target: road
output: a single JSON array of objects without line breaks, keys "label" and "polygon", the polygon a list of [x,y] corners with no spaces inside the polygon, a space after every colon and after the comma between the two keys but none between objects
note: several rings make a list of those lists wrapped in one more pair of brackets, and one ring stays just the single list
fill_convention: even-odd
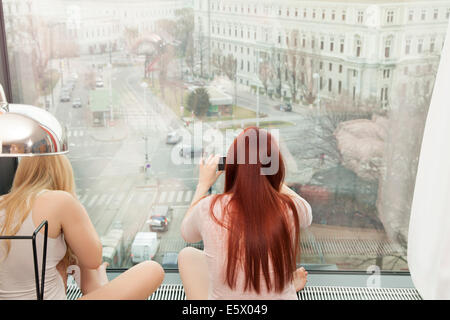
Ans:
[{"label": "road", "polygon": [[[61,122],[67,126],[70,152],[68,156],[72,164],[76,179],[77,193],[79,199],[87,211],[99,235],[104,236],[114,227],[120,226],[124,231],[125,263],[119,267],[130,267],[129,249],[136,232],[149,230],[145,222],[149,218],[153,205],[168,204],[174,207],[174,217],[168,232],[160,233],[161,244],[156,259],[161,262],[164,252],[178,251],[187,245],[180,237],[179,228],[182,217],[192,199],[196,184],[198,172],[196,163],[188,159],[180,158],[178,151],[183,143],[173,146],[165,143],[167,133],[176,130],[183,135],[183,142],[190,141],[195,132],[193,127],[185,128],[183,122],[157,97],[147,88],[141,87],[142,75],[142,65],[107,69],[97,72],[97,76],[102,75],[107,89],[111,80],[111,88],[118,98],[114,103],[119,107],[114,128],[92,127],[87,105],[88,97],[88,90],[83,84],[84,74],[93,64],[106,63],[107,55],[71,59],[71,71],[77,70],[78,79],[71,98],[81,97],[83,107],[74,109],[71,102],[59,102],[59,96],[55,96],[56,105],[50,109]],[[279,129],[280,145],[288,167],[287,180],[307,179],[312,174],[310,169],[306,174],[304,168],[316,167],[318,162],[317,147],[320,143],[308,112],[283,112],[274,108],[275,103],[262,96],[260,102],[260,112],[266,114],[265,120],[278,119],[284,121],[290,121],[291,125]],[[238,101],[239,105],[256,110],[255,97],[246,92],[239,92]],[[215,124],[203,123],[203,134],[209,130],[214,134],[223,134],[214,128]],[[143,171],[144,163],[151,163],[150,176]],[[216,185],[217,191],[223,186],[223,178]],[[67,73],[63,77],[67,80],[71,74]]]}]

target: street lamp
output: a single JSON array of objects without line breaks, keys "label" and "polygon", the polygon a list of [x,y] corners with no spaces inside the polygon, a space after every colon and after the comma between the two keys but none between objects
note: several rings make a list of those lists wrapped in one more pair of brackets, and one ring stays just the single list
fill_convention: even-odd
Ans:
[{"label": "street lamp", "polygon": [[316,130],[319,130],[319,125],[320,107],[320,86],[319,82],[320,80],[320,76],[318,73],[314,73],[312,78],[316,80],[317,94],[316,100],[317,104],[317,117]]},{"label": "street lamp", "polygon": [[145,143],[145,160],[147,166],[147,164],[149,159],[148,154],[148,139],[149,121],[148,117],[149,118],[146,100],[146,90],[148,87],[148,86],[147,82],[143,81],[140,86],[143,88],[144,98],[144,107],[146,114],[146,133],[144,137]]}]

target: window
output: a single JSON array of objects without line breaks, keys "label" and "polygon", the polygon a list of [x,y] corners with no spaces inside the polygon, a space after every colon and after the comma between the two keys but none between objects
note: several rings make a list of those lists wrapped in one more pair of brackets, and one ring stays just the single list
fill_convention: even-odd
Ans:
[{"label": "window", "polygon": [[[302,233],[301,253],[298,263],[330,266],[339,270],[367,270],[368,266],[377,265],[383,270],[404,271],[408,268],[406,250],[409,205],[411,200],[418,154],[422,135],[416,124],[424,124],[428,100],[413,90],[416,80],[421,88],[433,88],[433,73],[438,65],[450,15],[449,5],[424,8],[415,4],[396,6],[384,1],[380,18],[384,24],[403,23],[399,32],[390,27],[370,28],[364,24],[374,16],[365,16],[367,4],[339,4],[335,1],[322,1],[306,6],[304,1],[273,2],[274,6],[253,0],[231,1],[210,1],[212,10],[199,10],[198,0],[191,9],[188,1],[142,1],[138,8],[127,5],[125,0],[114,0],[105,10],[95,1],[77,1],[82,12],[91,12],[94,17],[68,17],[64,9],[68,1],[52,0],[56,5],[49,8],[46,1],[34,1],[30,14],[25,6],[18,11],[12,1],[3,1],[13,102],[45,107],[68,126],[69,159],[73,165],[79,201],[86,209],[99,235],[104,239],[113,228],[122,229],[127,236],[122,242],[122,253],[111,259],[110,268],[131,268],[130,246],[137,231],[151,231],[147,220],[154,207],[169,205],[174,209],[168,232],[160,232],[160,245],[154,259],[161,263],[167,252],[180,250],[187,245],[179,233],[181,220],[192,199],[198,177],[196,163],[189,157],[180,156],[183,146],[193,144],[189,134],[177,145],[166,144],[167,132],[171,129],[189,133],[193,127],[184,127],[184,120],[194,117],[196,123],[215,128],[220,120],[230,131],[243,120],[256,118],[254,100],[240,99],[237,107],[208,105],[202,110],[188,109],[189,86],[177,86],[200,77],[212,95],[221,90],[212,80],[220,76],[233,78],[238,96],[249,93],[256,80],[269,85],[262,92],[264,101],[281,101],[285,90],[295,104],[315,105],[320,98],[321,118],[313,112],[308,112],[308,117],[297,117],[295,113],[287,113],[281,118],[273,108],[264,108],[267,118],[260,123],[266,127],[272,116],[281,119],[270,125],[279,130],[290,160],[285,181],[309,201],[313,210],[313,227]],[[348,126],[348,121],[364,119],[378,132],[385,130],[374,120],[372,115],[383,116],[391,132],[367,148],[366,127],[357,128],[349,143],[337,143],[335,131]],[[157,44],[146,40],[151,32],[181,43],[177,57],[163,56]],[[408,83],[409,96],[399,96],[409,110],[393,104],[397,81]],[[262,74],[260,58],[274,70],[267,81]],[[80,19],[79,29],[56,22]],[[112,139],[104,143],[92,138],[98,132]],[[222,175],[213,189],[213,193],[221,192],[224,183]],[[72,108],[74,98],[81,98],[83,108]],[[72,93],[70,102],[61,101],[63,91]],[[362,155],[353,153],[349,145],[368,152]],[[178,31],[168,30],[160,20],[166,20]],[[292,167],[304,169],[312,174],[298,174]],[[263,19],[249,19],[256,11]],[[405,161],[398,165],[396,157],[400,154]],[[210,26],[205,23],[205,14],[210,14]],[[332,108],[344,116],[333,117]],[[47,59],[34,59],[39,53]],[[74,91],[68,91],[72,83],[76,84]],[[191,244],[202,249],[203,243]],[[374,46],[373,39],[381,39]]]},{"label": "window", "polygon": [[387,12],[387,23],[393,23],[394,17],[394,11],[391,11],[391,10]]},{"label": "window", "polygon": [[386,39],[385,46],[385,58],[389,58],[390,56],[391,43],[392,41],[393,40],[389,39],[387,41]]},{"label": "window", "polygon": [[364,11],[358,11],[357,16],[357,22],[360,24],[364,23]]},{"label": "window", "polygon": [[409,39],[407,39],[405,45],[405,55],[409,55],[410,54],[411,44],[411,40]]},{"label": "window", "polygon": [[424,43],[423,39],[419,39],[418,42],[417,53],[420,54],[422,53],[423,49],[423,41]]},{"label": "window", "polygon": [[356,51],[356,57],[360,57],[361,55],[361,40],[358,38],[357,37],[355,41]]}]

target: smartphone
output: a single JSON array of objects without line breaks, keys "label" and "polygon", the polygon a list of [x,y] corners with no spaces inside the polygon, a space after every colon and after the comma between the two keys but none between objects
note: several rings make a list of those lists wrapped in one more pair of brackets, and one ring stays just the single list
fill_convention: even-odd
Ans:
[{"label": "smartphone", "polygon": [[225,170],[226,158],[227,157],[220,157],[218,165],[218,171],[223,171]]}]

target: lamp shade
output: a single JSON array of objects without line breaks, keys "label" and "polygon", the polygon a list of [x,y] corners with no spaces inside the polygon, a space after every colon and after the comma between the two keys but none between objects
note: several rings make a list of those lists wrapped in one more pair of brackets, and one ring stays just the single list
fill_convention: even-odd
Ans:
[{"label": "lamp shade", "polygon": [[50,113],[40,108],[31,105],[15,104],[7,104],[3,90],[0,85],[0,157],[15,157],[64,154],[68,152],[67,129]]}]

